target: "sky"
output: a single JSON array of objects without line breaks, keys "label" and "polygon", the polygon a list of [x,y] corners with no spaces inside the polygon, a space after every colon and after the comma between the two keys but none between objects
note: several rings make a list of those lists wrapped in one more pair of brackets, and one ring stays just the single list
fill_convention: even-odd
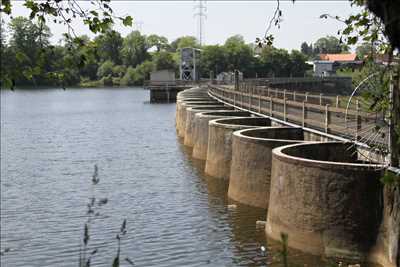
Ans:
[{"label": "sky", "polygon": [[[299,49],[302,42],[314,42],[319,38],[328,35],[337,36],[338,30],[344,28],[344,24],[332,19],[320,19],[320,15],[327,13],[345,17],[357,11],[347,0],[337,1],[307,1],[297,0],[294,4],[290,1],[281,1],[281,7],[283,14],[283,19],[280,29],[272,27],[271,32],[275,37],[274,46],[288,50]],[[139,29],[144,35],[157,34],[167,37],[170,42],[181,36],[188,35],[197,36],[197,20],[194,16],[195,12],[196,1],[119,1],[111,0],[111,6],[117,16],[131,15],[136,23],[135,27],[125,27],[118,22],[113,28],[125,36],[134,29]],[[237,34],[242,35],[247,43],[254,42],[257,37],[262,37],[269,21],[275,10],[276,0],[264,1],[214,1],[210,0],[205,3],[207,17],[204,23],[204,44],[223,44],[228,37]],[[67,31],[66,26],[50,23],[48,24],[53,34],[51,41],[55,43],[62,37],[62,33]],[[13,1],[13,16],[21,15],[26,16],[30,13],[23,5],[23,1]],[[75,20],[73,26],[77,34],[86,34],[93,37],[88,28],[80,21]],[[81,1],[82,8],[90,8],[89,2]],[[9,21],[8,17],[4,17],[5,21]]]}]

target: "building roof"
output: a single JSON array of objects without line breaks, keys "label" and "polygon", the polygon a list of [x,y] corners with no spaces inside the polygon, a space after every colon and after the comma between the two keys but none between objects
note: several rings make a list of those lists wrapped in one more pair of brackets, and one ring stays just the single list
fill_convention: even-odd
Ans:
[{"label": "building roof", "polygon": [[321,60],[332,61],[339,61],[343,62],[348,61],[353,61],[357,60],[357,55],[354,53],[350,54],[320,54],[320,58]]}]

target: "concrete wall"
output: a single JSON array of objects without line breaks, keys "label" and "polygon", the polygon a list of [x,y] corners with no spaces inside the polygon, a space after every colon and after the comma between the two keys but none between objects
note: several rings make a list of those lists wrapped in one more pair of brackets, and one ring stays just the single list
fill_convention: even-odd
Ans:
[{"label": "concrete wall", "polygon": [[184,145],[188,146],[193,147],[195,122],[195,114],[203,112],[214,111],[218,110],[222,111],[226,111],[233,110],[233,108],[232,107],[217,105],[219,106],[204,106],[190,107],[186,109],[186,121],[184,139]]},{"label": "concrete wall", "polygon": [[386,267],[400,267],[400,183],[394,184],[389,184],[384,186],[383,193],[383,207],[382,214],[383,218],[379,230],[379,234],[377,240],[376,245],[370,254],[369,260],[380,264]]},{"label": "concrete wall", "polygon": [[277,147],[294,143],[303,142],[303,132],[301,128],[283,127],[267,127],[263,128],[251,129],[238,131],[233,133],[232,158],[232,162],[229,181],[228,197],[236,201],[249,205],[266,209],[268,207],[271,176],[272,150]]},{"label": "concrete wall", "polygon": [[230,117],[249,117],[252,115],[248,112],[240,111],[230,111],[228,112],[224,111],[219,112],[209,112],[199,113],[195,115],[195,131],[194,138],[193,157],[202,160],[206,160],[207,155],[208,143],[209,121],[214,119]]},{"label": "concrete wall", "polygon": [[[181,104],[177,114],[178,121],[177,126],[177,132],[179,137],[184,137],[186,122],[186,110],[188,107],[201,106],[210,106],[217,105],[220,103],[219,102],[212,100],[204,99],[206,100],[198,100],[188,101]],[[219,105],[223,106],[223,103]]]},{"label": "concrete wall", "polygon": [[342,258],[359,262],[366,260],[377,239],[378,230],[382,217],[382,187],[379,181],[382,172],[377,170],[374,165],[361,163],[356,160],[357,155],[348,144],[336,142],[293,145],[273,149],[270,197],[266,229],[267,235],[279,241],[281,232],[287,233],[289,246],[309,253],[331,257]]},{"label": "concrete wall", "polygon": [[208,142],[207,157],[205,169],[205,173],[214,177],[229,180],[232,152],[232,133],[237,130],[267,126],[271,125],[270,119],[266,118],[258,118],[254,117],[252,118],[235,118],[211,120],[209,123],[209,131]]}]

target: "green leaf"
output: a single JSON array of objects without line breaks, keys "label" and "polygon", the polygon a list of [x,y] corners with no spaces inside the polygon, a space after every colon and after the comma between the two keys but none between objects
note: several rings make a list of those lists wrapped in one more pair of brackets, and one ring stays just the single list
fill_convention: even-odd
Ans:
[{"label": "green leaf", "polygon": [[93,10],[89,12],[94,16],[98,17],[98,12],[97,12]]},{"label": "green leaf", "polygon": [[126,17],[122,19],[123,25],[126,26],[132,26],[133,18],[130,16],[126,16]]}]

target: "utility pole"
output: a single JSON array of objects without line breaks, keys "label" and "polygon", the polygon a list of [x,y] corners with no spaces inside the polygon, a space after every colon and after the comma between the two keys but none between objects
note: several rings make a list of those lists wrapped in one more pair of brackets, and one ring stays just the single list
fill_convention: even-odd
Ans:
[{"label": "utility pole", "polygon": [[197,36],[200,46],[202,46],[204,41],[204,21],[207,17],[206,13],[207,11],[207,7],[205,6],[206,2],[207,1],[202,0],[198,0],[197,3],[199,3],[194,6],[195,12],[194,17],[197,17]]}]

